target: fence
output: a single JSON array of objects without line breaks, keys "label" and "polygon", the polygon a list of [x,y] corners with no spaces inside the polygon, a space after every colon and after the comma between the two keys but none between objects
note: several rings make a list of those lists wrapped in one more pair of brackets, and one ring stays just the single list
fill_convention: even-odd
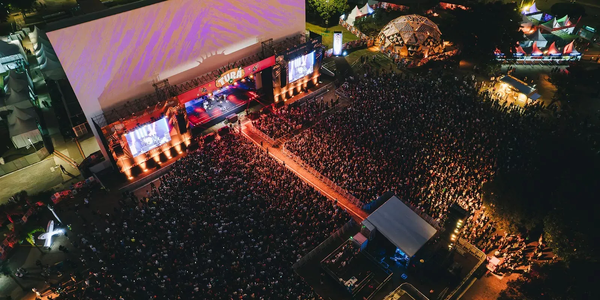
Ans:
[{"label": "fence", "polygon": [[251,126],[248,127],[250,130],[251,131],[266,141],[270,144],[273,145],[275,144],[275,140],[274,140],[270,137],[258,129],[254,127],[254,123],[253,125],[251,121]]},{"label": "fence", "polygon": [[347,191],[343,189],[326,177],[306,163],[301,159],[294,154],[287,150],[284,143],[282,150],[282,153],[287,156],[306,170],[312,175],[319,179],[329,187],[346,199],[352,204],[361,209],[365,205],[354,196]]},{"label": "fence", "polygon": [[345,224],[338,230],[311,251],[298,260],[292,267],[295,271],[296,270],[312,260],[316,256],[320,254],[325,249],[331,246],[332,244],[341,242],[338,240],[341,239],[357,226],[356,222],[352,219]]},{"label": "fence", "polygon": [[468,252],[479,259],[478,263],[473,268],[463,279],[459,285],[444,299],[449,300],[453,298],[456,293],[461,289],[472,276],[474,272],[478,270],[481,265],[486,261],[487,257],[485,253],[484,253],[473,245],[463,239],[459,239],[457,245],[457,246]]},{"label": "fence", "polygon": [[41,161],[48,157],[50,152],[44,147],[33,153],[25,156],[15,160],[10,161],[0,165],[0,176],[2,176],[18,170]]}]

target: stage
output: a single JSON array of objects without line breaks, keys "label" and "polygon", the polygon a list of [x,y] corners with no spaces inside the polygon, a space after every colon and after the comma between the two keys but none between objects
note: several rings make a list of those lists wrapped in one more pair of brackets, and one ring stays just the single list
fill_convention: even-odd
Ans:
[{"label": "stage", "polygon": [[256,99],[258,96],[256,92],[255,84],[254,80],[248,79],[244,79],[227,86],[213,93],[185,103],[186,110],[191,127],[196,127],[205,125],[210,122],[221,117],[225,117],[233,113],[239,112],[244,107],[248,107],[251,101]]}]

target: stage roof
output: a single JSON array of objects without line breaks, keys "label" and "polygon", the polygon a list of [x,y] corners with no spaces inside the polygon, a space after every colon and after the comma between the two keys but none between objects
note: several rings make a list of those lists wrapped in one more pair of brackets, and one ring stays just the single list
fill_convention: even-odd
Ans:
[{"label": "stage roof", "polygon": [[428,223],[400,200],[395,195],[386,202],[362,222],[371,224],[385,237],[391,242],[411,257],[436,233],[436,229]]},{"label": "stage roof", "polygon": [[106,17],[86,16],[50,26],[47,35],[88,120],[99,114],[120,106],[127,101],[155,93],[154,83],[167,79],[171,85],[182,83],[222,67],[226,63],[233,62],[261,52],[261,42],[271,39],[276,41],[305,32],[305,0],[272,0],[254,1],[232,0],[170,0],[114,14],[113,10],[102,11],[101,14],[112,14]]},{"label": "stage roof", "polygon": [[510,85],[516,89],[520,92],[528,96],[537,90],[529,86],[523,82],[513,77],[508,75],[500,79],[501,81]]}]

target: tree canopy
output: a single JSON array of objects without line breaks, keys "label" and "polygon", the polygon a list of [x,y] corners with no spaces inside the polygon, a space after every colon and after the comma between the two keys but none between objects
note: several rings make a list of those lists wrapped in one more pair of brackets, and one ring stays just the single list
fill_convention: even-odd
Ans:
[{"label": "tree canopy", "polygon": [[582,63],[576,63],[567,68],[567,72],[553,73],[550,78],[550,82],[556,87],[556,91],[554,95],[554,101],[562,101],[563,104],[574,105],[578,105],[583,100],[589,97],[600,97],[600,90],[596,87],[600,86],[600,68],[594,67],[588,68]]},{"label": "tree canopy", "polygon": [[587,14],[585,12],[585,7],[580,4],[576,3],[566,3],[557,3],[551,6],[551,12],[553,16],[562,17],[568,15],[572,19],[576,19]]},{"label": "tree canopy", "polygon": [[508,282],[506,289],[501,292],[498,300],[526,300],[549,299],[577,300],[580,299],[600,299],[597,287],[600,282],[600,277],[596,274],[599,264],[582,261],[575,261],[568,265],[562,262],[540,265],[533,265],[530,272],[524,274],[515,280]]},{"label": "tree canopy", "polygon": [[600,163],[593,142],[579,139],[581,132],[574,132],[573,127],[566,117],[566,122],[549,128],[546,134],[534,136],[532,145],[517,151],[525,156],[522,160],[528,162],[526,167],[520,170],[502,171],[490,182],[485,184],[483,190],[483,200],[490,213],[502,228],[514,233],[537,229],[543,230],[546,242],[559,257],[568,261],[576,259],[600,260],[600,252],[596,242],[600,237],[595,225],[600,209],[600,204],[596,199],[600,191]]},{"label": "tree canopy", "polygon": [[313,12],[317,14],[324,20],[330,20],[332,17],[341,15],[344,11],[348,9],[348,4],[347,0],[307,0],[307,6],[308,10]]},{"label": "tree canopy", "polygon": [[452,42],[456,44],[461,48],[461,52],[464,57],[468,57],[476,63],[484,63],[494,60],[494,51],[497,47],[505,53],[509,54],[511,49],[515,47],[518,41],[523,37],[520,31],[520,22],[521,18],[516,3],[511,3],[505,4],[501,2],[495,2],[491,3],[473,3],[470,10],[462,10],[458,9],[450,12],[453,18],[441,18],[440,25],[444,39]]},{"label": "tree canopy", "polygon": [[37,2],[37,0],[4,0],[2,1],[6,3],[11,6],[10,7],[24,11],[32,9]]}]

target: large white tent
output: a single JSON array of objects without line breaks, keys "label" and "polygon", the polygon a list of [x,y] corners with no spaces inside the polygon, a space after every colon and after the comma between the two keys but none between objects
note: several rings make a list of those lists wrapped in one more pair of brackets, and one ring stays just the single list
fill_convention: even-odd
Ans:
[{"label": "large white tent", "polygon": [[364,15],[372,14],[374,11],[368,4],[368,3],[364,5],[360,10],[360,12]]},{"label": "large white tent", "polygon": [[358,7],[359,6],[355,6],[355,7],[348,16],[346,20],[346,21],[349,25],[354,26],[354,23],[357,17],[359,17],[363,16],[363,14]]},{"label": "large white tent", "polygon": [[45,78],[55,80],[66,79],[66,75],[52,46],[47,37],[39,28],[35,27],[33,31],[28,34],[31,40],[34,45],[35,54],[40,68]]},{"label": "large white tent", "polygon": [[394,245],[411,257],[430,239],[434,236],[437,231],[435,228],[422,218],[395,196],[393,196],[364,220],[362,224],[369,228],[376,228],[376,232],[380,233]]},{"label": "large white tent", "polygon": [[533,42],[537,42],[537,46],[541,48],[546,47],[547,43],[547,40],[543,35],[540,30],[539,28],[535,33],[528,37],[529,40]]},{"label": "large white tent", "polygon": [[10,70],[8,75],[5,80],[6,81],[5,90],[6,95],[0,103],[0,110],[10,112],[7,117],[9,133],[12,141],[16,148],[29,147],[32,143],[36,143],[42,141],[42,137],[37,124],[37,114],[32,103],[33,94],[32,83],[27,73],[14,70]]}]

